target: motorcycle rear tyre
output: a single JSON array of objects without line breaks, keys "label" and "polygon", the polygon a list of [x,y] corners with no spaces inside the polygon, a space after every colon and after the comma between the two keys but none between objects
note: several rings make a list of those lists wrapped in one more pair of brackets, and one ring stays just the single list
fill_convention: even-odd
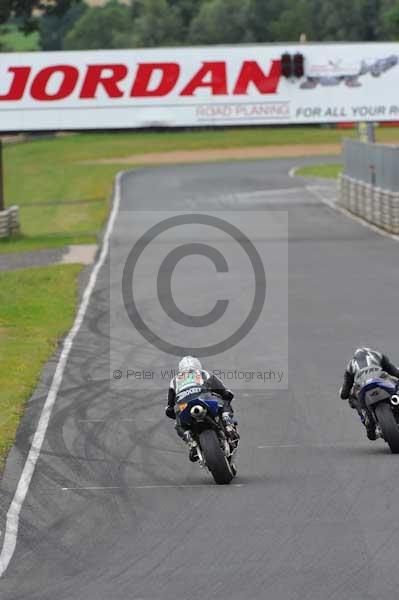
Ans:
[{"label": "motorcycle rear tyre", "polygon": [[200,444],[205,460],[206,464],[212,475],[215,481],[219,485],[225,485],[230,483],[233,479],[234,475],[228,460],[224,454],[219,442],[216,432],[212,430],[206,430],[200,434]]},{"label": "motorcycle rear tyre", "polygon": [[381,403],[375,407],[375,413],[381,429],[383,437],[389,446],[393,454],[399,454],[399,428],[392,411],[391,407],[386,403]]}]

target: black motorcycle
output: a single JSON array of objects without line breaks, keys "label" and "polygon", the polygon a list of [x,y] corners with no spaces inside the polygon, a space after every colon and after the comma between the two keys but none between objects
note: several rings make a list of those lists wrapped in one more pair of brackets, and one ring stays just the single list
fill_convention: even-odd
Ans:
[{"label": "black motorcycle", "polygon": [[399,397],[396,392],[396,384],[389,379],[380,378],[376,377],[368,380],[361,386],[358,396],[360,403],[367,408],[367,416],[373,418],[375,422],[377,436],[385,440],[394,454],[399,453]]},{"label": "black motorcycle", "polygon": [[222,417],[222,405],[214,395],[201,393],[198,397],[191,399],[187,402],[181,401],[175,405],[176,416],[182,427],[191,431],[193,438],[197,444],[198,461],[201,467],[209,470],[217,484],[229,484],[237,473],[233,460],[239,446],[239,437],[235,425],[231,423],[225,423]]}]

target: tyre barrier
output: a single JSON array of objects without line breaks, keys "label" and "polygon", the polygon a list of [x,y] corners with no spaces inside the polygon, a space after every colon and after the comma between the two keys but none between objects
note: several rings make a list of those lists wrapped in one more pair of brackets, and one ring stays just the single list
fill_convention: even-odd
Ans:
[{"label": "tyre barrier", "polygon": [[6,238],[15,235],[19,234],[20,230],[19,210],[19,206],[12,206],[7,209],[0,212],[0,238]]},{"label": "tyre barrier", "polygon": [[399,192],[392,192],[355,179],[345,175],[341,175],[339,182],[338,204],[352,213],[381,228],[392,234],[399,234]]}]

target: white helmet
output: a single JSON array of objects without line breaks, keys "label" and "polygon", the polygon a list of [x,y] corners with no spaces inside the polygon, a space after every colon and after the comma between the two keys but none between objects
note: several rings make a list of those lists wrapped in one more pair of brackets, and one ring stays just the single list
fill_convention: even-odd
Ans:
[{"label": "white helmet", "polygon": [[191,356],[184,356],[180,361],[178,367],[179,372],[189,371],[196,370],[202,370],[202,366],[200,361],[196,358]]}]

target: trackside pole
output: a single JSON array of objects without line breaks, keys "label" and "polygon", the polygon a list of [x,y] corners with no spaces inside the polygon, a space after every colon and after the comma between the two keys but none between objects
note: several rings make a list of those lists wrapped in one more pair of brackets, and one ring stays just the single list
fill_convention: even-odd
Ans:
[{"label": "trackside pole", "polygon": [[367,143],[375,143],[375,123],[371,122],[358,122],[358,132],[360,141]]}]

